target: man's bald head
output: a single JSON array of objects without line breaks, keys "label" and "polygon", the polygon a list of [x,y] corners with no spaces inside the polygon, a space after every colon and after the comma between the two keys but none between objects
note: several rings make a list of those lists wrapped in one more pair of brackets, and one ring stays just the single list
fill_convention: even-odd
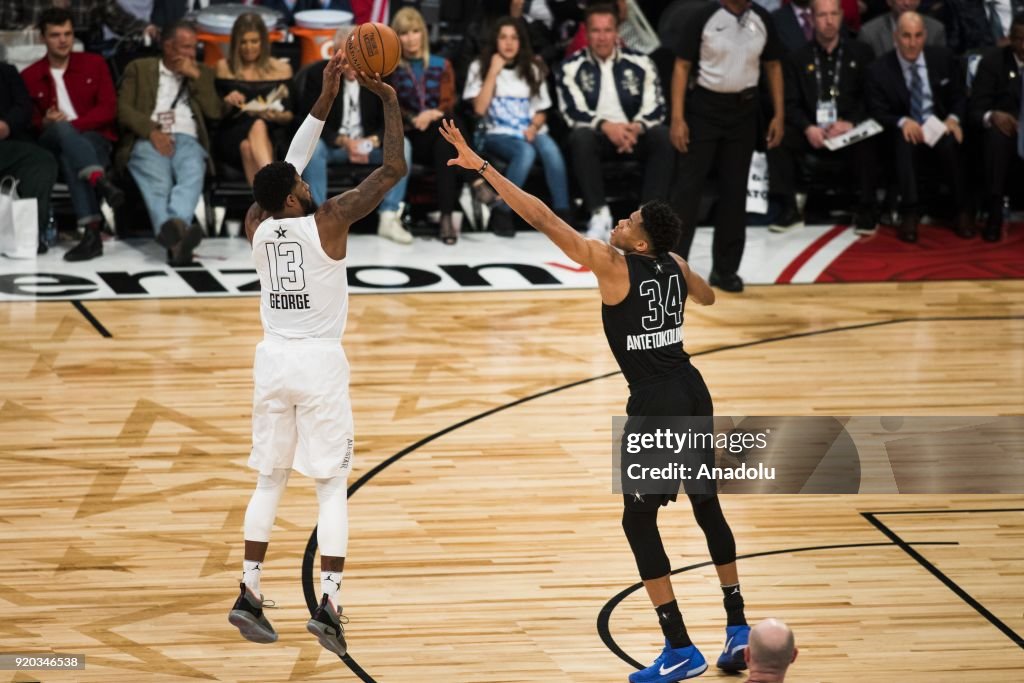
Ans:
[{"label": "man's bald head", "polygon": [[896,31],[919,29],[923,31],[925,28],[923,17],[916,11],[908,11],[901,14],[896,24]]},{"label": "man's bald head", "polygon": [[780,620],[769,618],[757,624],[751,629],[749,641],[749,654],[752,668],[756,666],[757,670],[763,673],[783,674],[796,657],[797,651],[792,630]]},{"label": "man's bald head", "polygon": [[927,34],[922,16],[916,12],[909,11],[900,15],[896,23],[894,31],[894,41],[897,49],[902,57],[909,62],[915,62],[923,49],[927,38]]}]

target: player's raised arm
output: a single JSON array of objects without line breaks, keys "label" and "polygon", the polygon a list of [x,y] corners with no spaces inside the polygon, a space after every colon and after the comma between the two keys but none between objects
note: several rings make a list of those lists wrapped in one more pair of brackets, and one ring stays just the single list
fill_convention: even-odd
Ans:
[{"label": "player's raised arm", "polygon": [[[324,68],[321,92],[306,118],[299,127],[289,147],[285,161],[293,165],[297,174],[301,175],[316,149],[324,124],[337,96],[344,67],[344,51],[339,49],[328,61]],[[244,226],[247,238],[252,242],[253,236],[260,223],[271,215],[254,202],[246,213]]]},{"label": "player's raised arm", "polygon": [[370,78],[357,70],[357,78],[361,86],[366,88],[382,99],[384,111],[383,163],[355,188],[330,199],[318,212],[318,222],[322,214],[347,231],[348,226],[367,215],[378,206],[388,191],[396,185],[409,171],[404,156],[404,132],[401,112],[394,89],[382,81],[379,73]]},{"label": "player's raised arm", "polygon": [[284,160],[293,165],[300,176],[314,153],[327,117],[337,97],[345,59],[343,50],[338,50],[328,61],[324,68],[321,92],[306,118],[298,128]]},{"label": "player's raised arm", "polygon": [[573,261],[596,272],[603,270],[622,256],[606,243],[585,238],[563,221],[540,200],[513,184],[469,147],[462,134],[452,121],[444,120],[441,127],[441,133],[456,149],[458,156],[448,161],[448,165],[457,165],[481,174],[508,205],[514,211],[533,227],[547,236]]},{"label": "player's raised arm", "polygon": [[694,302],[705,306],[714,304],[716,298],[714,291],[701,275],[692,270],[686,261],[672,252],[672,256],[678,264],[685,280],[689,299]]}]

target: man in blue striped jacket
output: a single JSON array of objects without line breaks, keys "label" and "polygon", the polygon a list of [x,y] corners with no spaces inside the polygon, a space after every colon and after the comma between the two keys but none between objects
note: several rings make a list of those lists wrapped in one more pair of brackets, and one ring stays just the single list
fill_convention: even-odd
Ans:
[{"label": "man in blue striped jacket", "polygon": [[564,62],[556,72],[559,105],[563,117],[571,129],[570,144],[573,169],[582,192],[585,205],[590,214],[587,236],[607,241],[614,221],[607,205],[600,160],[611,158],[639,158],[644,164],[644,177],[640,201],[666,200],[671,185],[675,156],[665,124],[666,108],[655,65],[649,57],[618,45],[618,17],[613,5],[597,5],[588,9],[585,15],[588,46]]}]

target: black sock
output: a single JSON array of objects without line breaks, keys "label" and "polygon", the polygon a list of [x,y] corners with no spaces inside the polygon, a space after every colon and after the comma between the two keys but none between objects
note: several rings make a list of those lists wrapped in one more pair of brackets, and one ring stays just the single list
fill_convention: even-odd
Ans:
[{"label": "black sock", "polygon": [[662,630],[672,649],[688,647],[693,644],[687,633],[677,601],[674,600],[656,608]]},{"label": "black sock", "polygon": [[744,613],[744,602],[740,590],[739,583],[728,586],[722,586],[724,597],[724,604],[727,614],[727,625],[732,626],[747,625]]}]

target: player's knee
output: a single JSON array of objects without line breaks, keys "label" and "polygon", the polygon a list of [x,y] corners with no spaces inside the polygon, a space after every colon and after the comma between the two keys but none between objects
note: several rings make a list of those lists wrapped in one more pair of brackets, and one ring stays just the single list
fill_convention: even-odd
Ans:
[{"label": "player's knee", "polygon": [[347,478],[343,476],[336,476],[331,478],[316,479],[316,488],[320,509],[317,532],[321,556],[345,557],[347,551],[348,531],[347,506]]},{"label": "player's knee", "polygon": [[736,560],[736,549],[734,537],[722,511],[718,497],[714,496],[709,498],[696,497],[691,499],[695,519],[704,533],[713,563],[717,565],[730,564]]},{"label": "player's knee", "polygon": [[630,510],[628,508],[623,511],[622,526],[633,553],[641,579],[648,580],[659,578],[670,573],[670,564],[657,528],[657,511],[645,512]]},{"label": "player's knee", "polygon": [[259,474],[256,488],[247,507],[244,522],[245,539],[253,541],[264,542],[269,541],[278,505],[288,480],[290,469],[279,468],[274,470],[270,475]]},{"label": "player's knee", "polygon": [[286,468],[277,468],[269,475],[260,474],[257,479],[257,488],[267,490],[275,490],[279,489],[283,490],[287,483],[291,470]]},{"label": "player's knee", "polygon": [[343,476],[335,476],[335,477],[316,479],[315,483],[318,499],[321,501],[336,498],[340,495],[347,495],[346,488],[347,478]]},{"label": "player's knee", "polygon": [[645,539],[657,534],[657,512],[643,512],[627,509],[623,510],[622,523],[622,528],[627,539],[632,543]]}]

